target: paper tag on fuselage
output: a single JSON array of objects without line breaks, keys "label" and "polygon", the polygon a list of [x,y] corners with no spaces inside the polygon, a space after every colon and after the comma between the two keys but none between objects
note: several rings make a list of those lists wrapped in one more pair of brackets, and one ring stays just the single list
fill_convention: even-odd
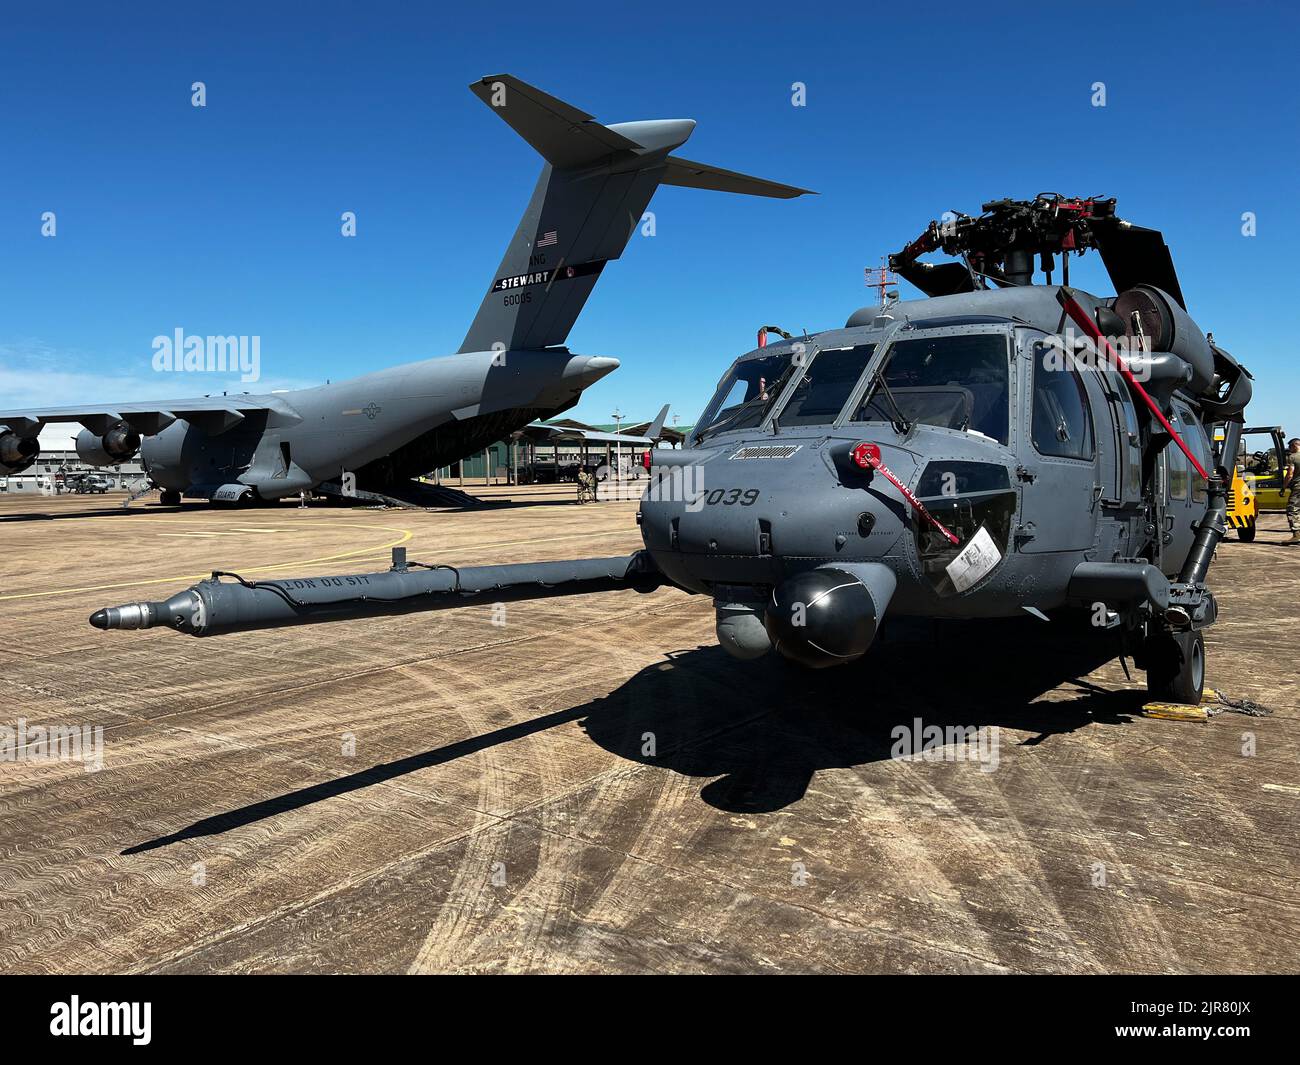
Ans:
[{"label": "paper tag on fuselage", "polygon": [[1000,561],[1002,556],[985,527],[981,526],[978,532],[953,560],[946,566],[946,571],[956,590],[962,592],[974,585],[994,568]]}]

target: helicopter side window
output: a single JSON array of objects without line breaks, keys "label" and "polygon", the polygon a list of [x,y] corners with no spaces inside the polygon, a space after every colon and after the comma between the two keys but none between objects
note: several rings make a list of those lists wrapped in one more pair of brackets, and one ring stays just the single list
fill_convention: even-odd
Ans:
[{"label": "helicopter side window", "polygon": [[694,432],[696,439],[730,430],[756,427],[761,424],[768,410],[779,396],[787,381],[792,361],[791,354],[787,352],[738,361],[725,375]]},{"label": "helicopter side window", "polygon": [[[1210,452],[1209,442],[1203,426],[1194,416],[1179,407],[1176,411],[1176,421],[1180,434],[1203,468],[1208,470],[1213,464]],[[1186,466],[1191,498],[1195,502],[1208,502],[1208,482],[1193,469],[1176,445],[1172,445],[1174,450],[1178,450]]]},{"label": "helicopter side window", "polygon": [[1171,443],[1166,448],[1168,459],[1168,475],[1169,495],[1171,499],[1187,500],[1190,476],[1190,468],[1186,457],[1178,447]]},{"label": "helicopter side window", "polygon": [[1142,489],[1142,468],[1140,440],[1140,431],[1132,398],[1128,391],[1127,385],[1120,383],[1118,394],[1124,420],[1123,433],[1125,440],[1123,451],[1127,453],[1128,459],[1125,477],[1127,481],[1129,494],[1133,498],[1140,497]]},{"label": "helicopter side window", "polygon": [[1032,437],[1035,448],[1041,455],[1080,459],[1090,459],[1093,453],[1091,422],[1083,386],[1073,365],[1062,365],[1060,351],[1042,348],[1034,362],[1033,389]]},{"label": "helicopter side window", "polygon": [[[1168,472],[1168,492],[1171,499],[1185,500],[1207,498],[1203,492],[1194,495],[1192,467],[1183,451],[1171,441],[1166,447]],[[1191,450],[1196,451],[1202,435],[1199,425],[1176,406],[1170,417],[1171,424]],[[1198,458],[1204,465],[1205,457],[1198,454]],[[1204,483],[1197,475],[1196,480]]]},{"label": "helicopter side window", "polygon": [[895,421],[899,412],[909,422],[976,433],[1005,444],[1009,438],[1009,399],[1008,341],[1005,334],[984,333],[915,338],[896,342],[886,354],[887,363],[881,377],[855,413],[851,421]]},{"label": "helicopter side window", "polygon": [[821,351],[817,354],[799,382],[778,417],[780,426],[830,424],[835,421],[865,369],[875,348],[874,343],[851,348]]}]

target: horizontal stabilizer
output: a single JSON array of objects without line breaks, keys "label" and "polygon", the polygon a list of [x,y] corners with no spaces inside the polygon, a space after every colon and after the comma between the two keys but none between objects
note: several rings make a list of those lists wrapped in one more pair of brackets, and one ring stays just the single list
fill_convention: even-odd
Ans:
[{"label": "horizontal stabilizer", "polygon": [[637,151],[643,146],[594,121],[592,116],[508,74],[501,74],[482,78],[470,86],[471,91],[489,106],[549,163],[558,169],[576,168],[593,164],[619,151]]},{"label": "horizontal stabilizer", "polygon": [[771,181],[669,155],[666,161],[668,165],[660,184],[776,198],[788,199],[807,194],[815,194],[808,190]]}]

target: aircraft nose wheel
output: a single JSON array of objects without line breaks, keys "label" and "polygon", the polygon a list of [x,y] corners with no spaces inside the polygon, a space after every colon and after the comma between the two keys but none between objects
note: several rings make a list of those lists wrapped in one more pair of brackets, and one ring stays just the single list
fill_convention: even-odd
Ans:
[{"label": "aircraft nose wheel", "polygon": [[166,506],[175,506],[180,504],[181,500],[181,496],[179,491],[167,489],[169,490],[164,490],[160,493],[159,504]]},{"label": "aircraft nose wheel", "polygon": [[1198,630],[1173,634],[1159,633],[1148,638],[1145,652],[1148,691],[1156,698],[1187,705],[1200,705],[1204,688],[1205,656],[1203,633]]}]

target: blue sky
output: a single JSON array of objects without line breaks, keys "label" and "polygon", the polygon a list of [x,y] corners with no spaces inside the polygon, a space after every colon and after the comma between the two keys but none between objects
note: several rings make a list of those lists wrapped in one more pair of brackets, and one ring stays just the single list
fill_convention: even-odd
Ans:
[{"label": "blue sky", "polygon": [[[390,4],[36,5],[9,8],[0,40],[0,407],[305,385],[456,350],[536,180],[539,158],[465,88],[481,75],[509,71],[609,122],[669,116],[698,119],[686,156],[815,189],[822,195],[785,202],[664,187],[655,196],[656,236],[633,238],[621,261],[609,265],[568,342],[576,353],[618,355],[624,367],[588,392],[575,416],[604,423],[616,406],[635,421],[670,401],[684,424],[694,419],[726,366],[767,322],[795,330],[836,327],[869,298],[861,274],[949,208],[975,212],[985,200],[1047,192],[1117,195],[1122,216],[1165,231],[1194,317],[1256,374],[1251,420],[1300,429],[1296,343],[1300,304],[1293,250],[1300,114],[1294,53],[1300,16],[1282,3],[1051,6],[1033,5],[693,5]],[[264,381],[181,380],[151,371],[151,338],[180,328],[194,334],[259,334]],[[1075,283],[1108,292],[1093,255],[1074,269]],[[341,212],[357,212],[358,237],[340,236]],[[206,82],[207,108],[189,105],[193,81]],[[57,237],[40,236],[44,211],[57,213]],[[807,106],[791,106],[792,83],[807,85]],[[1107,107],[1090,105],[1095,81],[1106,83]],[[1257,236],[1241,235],[1245,211],[1256,213]]]}]

